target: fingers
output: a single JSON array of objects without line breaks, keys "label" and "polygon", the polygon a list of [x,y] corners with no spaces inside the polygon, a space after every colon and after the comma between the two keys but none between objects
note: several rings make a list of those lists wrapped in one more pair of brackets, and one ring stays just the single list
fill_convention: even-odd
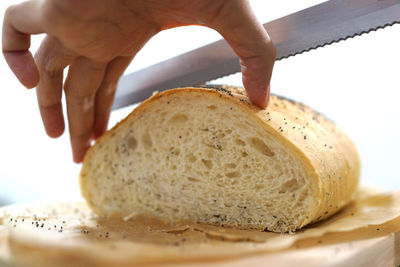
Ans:
[{"label": "fingers", "polygon": [[65,127],[64,124],[61,101],[62,95],[63,69],[72,62],[73,56],[66,51],[55,39],[47,36],[42,42],[40,47],[35,55],[35,59],[38,66],[41,78],[36,89],[39,108],[42,119],[47,135],[54,138],[60,136],[63,132]]},{"label": "fingers", "polygon": [[90,146],[93,134],[94,119],[95,113],[95,98],[96,92],[100,85],[103,79],[106,67],[106,63],[96,63],[88,59],[79,56],[70,66],[68,74],[64,87],[66,97],[70,136],[74,162],[78,163],[82,161],[86,151]]},{"label": "fingers", "polygon": [[271,40],[262,25],[258,22],[247,1],[241,1],[226,1],[217,14],[210,22],[210,26],[219,31],[235,52],[240,58],[240,62],[242,73],[242,79],[248,95],[252,102],[261,108],[265,108],[268,104],[270,92],[270,81],[276,54],[275,48]]},{"label": "fingers", "polygon": [[13,6],[9,7],[5,13],[4,17],[2,37],[2,45],[3,53],[7,63],[18,79],[25,87],[30,88],[34,87],[39,82],[39,74],[31,53],[29,52],[30,42],[30,35],[44,32],[43,31],[40,21],[40,2],[36,1],[29,1]]},{"label": "fingers", "polygon": [[133,57],[118,57],[110,62],[107,67],[102,83],[99,88],[96,94],[95,107],[95,119],[93,131],[94,131],[94,137],[97,138],[101,136],[105,132],[107,128],[109,117],[115,93],[119,79],[131,61]]}]

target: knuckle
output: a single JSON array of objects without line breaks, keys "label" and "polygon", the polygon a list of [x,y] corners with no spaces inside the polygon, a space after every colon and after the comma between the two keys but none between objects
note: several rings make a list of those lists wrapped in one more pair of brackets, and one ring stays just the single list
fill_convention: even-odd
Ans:
[{"label": "knuckle", "polygon": [[43,47],[40,47],[38,51],[36,52],[35,57],[35,61],[38,67],[40,72],[45,75],[50,77],[51,78],[58,76],[56,75],[61,75],[60,71],[56,68],[56,63],[55,65],[56,58],[50,55],[48,49],[44,49]]},{"label": "knuckle", "polygon": [[59,12],[60,10],[60,8],[56,1],[52,1],[46,0],[44,3],[42,11],[43,11],[43,17],[47,19],[48,18],[54,18],[58,16],[56,15],[60,15],[59,13],[63,14],[61,13],[63,12]]},{"label": "knuckle", "polygon": [[4,14],[4,21],[6,21],[11,17],[12,17],[15,12],[15,11],[17,7],[16,5],[13,5],[9,6],[6,10]]},{"label": "knuckle", "polygon": [[53,14],[56,12],[56,11],[53,4],[51,2],[47,1],[45,1],[45,3],[42,8],[42,18],[44,22],[48,22],[53,20],[54,17],[58,17]]},{"label": "knuckle", "polygon": [[114,83],[109,83],[102,86],[102,93],[107,96],[113,96],[116,90],[117,85]]},{"label": "knuckle", "polygon": [[277,53],[276,48],[272,41],[269,39],[262,42],[261,41],[260,45],[255,45],[258,47],[257,48],[253,50],[257,52],[250,57],[262,59],[267,62],[275,61]]},{"label": "knuckle", "polygon": [[57,77],[58,76],[62,74],[55,68],[55,67],[52,59],[47,59],[47,62],[43,63],[43,65],[42,70],[43,70],[45,74],[51,78]]},{"label": "knuckle", "polygon": [[210,12],[206,12],[206,16],[204,20],[210,25],[219,26],[219,24],[224,23],[226,22],[226,18],[231,15],[230,11],[232,6],[232,1],[216,1],[211,3],[207,8]]},{"label": "knuckle", "polygon": [[46,28],[50,30],[62,27],[64,27],[63,23],[61,23],[62,21],[65,17],[67,13],[65,12],[58,2],[60,1],[56,1],[46,0],[48,1],[44,1],[44,3],[42,7],[42,12],[41,17],[42,21]]},{"label": "knuckle", "polygon": [[66,93],[67,100],[68,104],[72,107],[81,107],[81,109],[85,111],[90,109],[94,106],[95,94],[91,93],[92,94],[83,94],[79,91],[75,93]]},{"label": "knuckle", "polygon": [[60,108],[61,103],[57,102],[59,101],[54,101],[53,99],[49,99],[43,98],[45,99],[40,100],[38,104],[39,105],[39,109],[44,110],[54,110]]}]

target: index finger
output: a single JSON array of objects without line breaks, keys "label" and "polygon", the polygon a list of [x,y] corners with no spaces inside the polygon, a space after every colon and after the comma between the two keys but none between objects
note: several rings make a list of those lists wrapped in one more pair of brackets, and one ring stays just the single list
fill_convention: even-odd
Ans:
[{"label": "index finger", "polygon": [[29,88],[35,87],[39,80],[39,73],[34,61],[32,54],[29,52],[30,44],[30,34],[38,34],[43,32],[40,21],[40,1],[28,1],[17,5],[9,7],[6,11],[4,16],[2,38],[2,46],[3,54],[7,63],[20,82],[26,87]]},{"label": "index finger", "polygon": [[254,15],[248,2],[246,1],[225,1],[216,16],[211,19],[209,26],[218,31],[224,38],[239,57],[241,67],[243,84],[251,101],[261,108],[265,108],[268,104],[270,93],[270,81],[275,60],[276,52],[275,47],[268,35],[266,31]]}]

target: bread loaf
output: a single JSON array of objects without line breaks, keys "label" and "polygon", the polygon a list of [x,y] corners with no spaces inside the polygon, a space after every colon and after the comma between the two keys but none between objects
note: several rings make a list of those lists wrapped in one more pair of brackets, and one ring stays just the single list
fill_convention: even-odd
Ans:
[{"label": "bread loaf", "polygon": [[359,181],[360,166],[357,151],[350,139],[331,121],[303,104],[273,95],[267,109],[263,110],[251,104],[242,88],[223,87],[217,88],[184,88],[168,90],[154,95],[139,106],[125,119],[101,137],[85,156],[80,176],[81,193],[95,213],[106,216],[116,213],[123,215],[138,213],[174,220],[191,219],[211,224],[246,229],[254,229],[278,232],[292,232],[308,224],[322,220],[334,214],[351,200]]}]

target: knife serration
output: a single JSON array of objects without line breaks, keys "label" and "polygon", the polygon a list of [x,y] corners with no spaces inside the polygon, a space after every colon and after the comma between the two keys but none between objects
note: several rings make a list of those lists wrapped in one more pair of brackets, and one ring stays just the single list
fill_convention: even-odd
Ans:
[{"label": "knife serration", "polygon": [[363,34],[393,25],[400,22],[400,0],[331,0],[265,24],[264,25],[277,47],[277,60],[292,56]]},{"label": "knife serration", "polygon": [[[366,33],[395,24],[400,22],[400,0],[331,0],[264,24],[277,49],[277,60],[292,56]],[[238,58],[225,41],[221,40],[124,76],[120,80],[112,109],[118,108],[141,101],[151,96],[152,92],[172,88],[199,85],[211,80],[241,71]]]}]

